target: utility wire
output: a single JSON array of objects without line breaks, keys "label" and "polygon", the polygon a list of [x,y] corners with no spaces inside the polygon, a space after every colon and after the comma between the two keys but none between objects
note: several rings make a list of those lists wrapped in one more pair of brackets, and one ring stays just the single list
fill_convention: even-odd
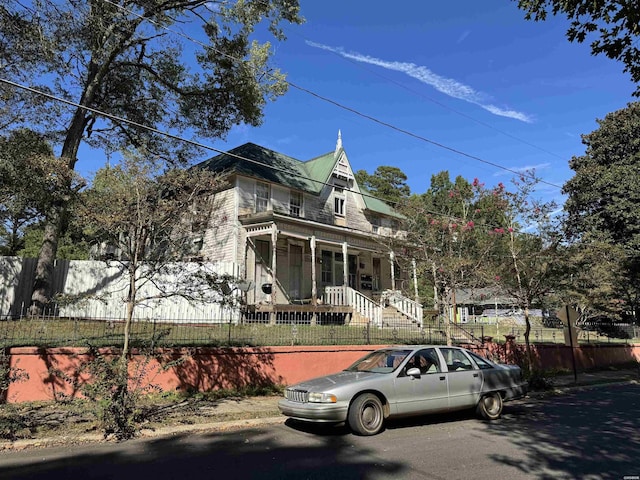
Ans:
[{"label": "utility wire", "polygon": [[[385,127],[437,147],[465,157],[508,172],[518,176],[523,173],[490,161],[448,146],[394,125],[384,121],[312,91],[285,79],[284,81],[291,87],[327,103],[335,106],[348,112],[361,117]],[[220,51],[182,32],[174,30],[153,20],[115,3],[110,0],[101,0],[105,3],[112,5],[125,12],[138,17],[158,27],[183,38],[204,48],[209,49],[237,63],[242,61],[241,59]],[[539,183],[548,185],[555,188],[562,189],[562,187],[539,178]],[[270,72],[264,71],[265,75],[272,79],[276,79]]]},{"label": "utility wire", "polygon": [[[76,108],[82,109],[107,118],[149,131],[156,134],[196,146],[196,147],[215,152],[219,154],[224,154],[242,161],[285,173],[290,176],[306,180],[315,184],[333,187],[334,184],[291,172],[289,169],[267,164],[232,152],[218,149],[209,145],[198,142],[152,127],[115,115],[107,113],[95,108],[82,105],[72,101],[6,79],[0,78],[0,82],[10,86],[24,90]],[[462,220],[459,216],[429,210],[425,208],[424,212],[436,216],[458,221]],[[344,190],[357,195],[382,201],[381,199],[367,192],[353,190],[345,188]],[[500,228],[500,226],[484,224],[478,224],[491,229]],[[391,202],[397,206],[399,202]]]}]

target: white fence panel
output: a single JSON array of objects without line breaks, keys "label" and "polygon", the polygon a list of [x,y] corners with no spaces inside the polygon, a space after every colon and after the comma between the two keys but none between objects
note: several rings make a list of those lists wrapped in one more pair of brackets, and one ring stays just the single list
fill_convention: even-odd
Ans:
[{"label": "white fence panel", "polygon": [[[137,298],[146,300],[136,307],[134,314],[136,320],[184,322],[225,323],[239,320],[239,309],[222,306],[222,296],[210,289],[202,289],[203,284],[192,280],[194,272],[228,275],[238,279],[239,268],[236,264],[229,262],[199,264],[185,262],[170,265],[165,274],[155,276],[152,281],[140,282]],[[129,289],[128,277],[123,265],[116,262],[90,261],[59,261],[54,265],[54,291],[61,295],[55,314],[63,317],[120,320],[126,317],[126,299]],[[28,306],[36,260],[11,257],[0,257],[0,318],[18,318],[26,313],[24,306]],[[235,289],[228,295],[238,297],[242,293]],[[193,298],[184,298],[185,294]]]}]

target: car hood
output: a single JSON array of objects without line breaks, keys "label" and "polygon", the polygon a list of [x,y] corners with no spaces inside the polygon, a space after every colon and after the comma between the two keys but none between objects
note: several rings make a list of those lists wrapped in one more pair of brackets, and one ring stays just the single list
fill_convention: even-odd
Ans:
[{"label": "car hood", "polygon": [[288,387],[287,388],[319,392],[328,391],[346,385],[351,385],[357,382],[365,381],[373,377],[379,377],[385,374],[366,372],[357,372],[343,371],[341,372],[321,377],[314,378]]}]

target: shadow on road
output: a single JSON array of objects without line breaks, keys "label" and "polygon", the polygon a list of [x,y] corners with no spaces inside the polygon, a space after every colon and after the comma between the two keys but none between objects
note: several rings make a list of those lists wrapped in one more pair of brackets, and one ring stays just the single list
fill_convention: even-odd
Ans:
[{"label": "shadow on road", "polygon": [[626,385],[579,391],[567,395],[554,397],[537,404],[523,402],[512,407],[508,418],[488,424],[488,429],[493,435],[506,437],[528,454],[525,461],[516,462],[508,456],[496,453],[491,456],[497,462],[515,467],[525,474],[543,479],[558,478],[604,478],[621,479],[627,476],[640,476],[640,385]]},{"label": "shadow on road", "polygon": [[347,479],[389,477],[401,478],[405,468],[402,464],[388,461],[381,463],[372,461],[372,451],[365,447],[354,445],[341,433],[323,436],[282,435],[282,431],[276,428],[198,435],[185,435],[153,440],[137,440],[119,444],[106,444],[25,452],[14,454],[0,466],[0,478],[9,478],[13,480],[34,479],[119,479],[140,478],[185,479],[196,478],[201,479],[220,478],[229,479]]}]

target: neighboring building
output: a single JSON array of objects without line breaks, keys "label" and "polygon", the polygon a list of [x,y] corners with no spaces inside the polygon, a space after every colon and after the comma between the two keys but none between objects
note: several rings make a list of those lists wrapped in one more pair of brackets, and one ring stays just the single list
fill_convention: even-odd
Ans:
[{"label": "neighboring building", "polygon": [[254,144],[248,143],[199,164],[195,167],[228,173],[229,188],[215,195],[219,205],[215,223],[209,226],[203,237],[194,239],[197,258],[209,262],[230,261],[239,265],[249,288],[246,294],[247,305],[255,311],[275,311],[296,310],[296,306],[310,306],[314,309],[331,306],[339,307],[355,316],[378,323],[382,321],[379,303],[382,294],[417,323],[422,324],[421,307],[400,295],[399,288],[412,288],[412,272],[400,271],[391,244],[405,236],[400,229],[402,217],[384,202],[364,193],[357,184],[339,133],[336,150],[307,161],[301,161]]}]

